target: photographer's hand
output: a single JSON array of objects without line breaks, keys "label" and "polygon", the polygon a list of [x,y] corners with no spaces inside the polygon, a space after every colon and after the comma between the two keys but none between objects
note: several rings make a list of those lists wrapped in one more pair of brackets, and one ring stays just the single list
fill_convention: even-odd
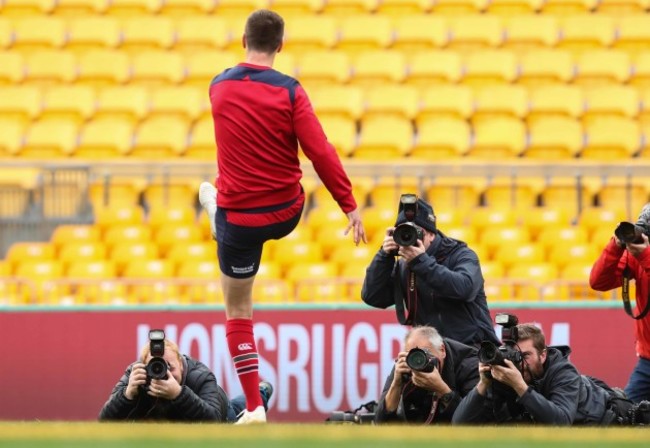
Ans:
[{"label": "photographer's hand", "polygon": [[493,365],[491,370],[493,378],[498,381],[509,386],[520,396],[524,394],[528,388],[528,386],[523,378],[522,374],[517,367],[508,359],[504,360],[506,366]]},{"label": "photographer's hand", "polygon": [[442,378],[437,367],[431,372],[429,373],[414,371],[412,377],[412,381],[415,386],[424,389],[435,392],[440,396],[441,396],[452,391]]},{"label": "photographer's hand", "polygon": [[152,380],[147,393],[151,396],[157,398],[161,398],[169,400],[173,400],[177,398],[180,394],[182,390],[181,386],[171,374],[168,375],[166,379],[154,379]]},{"label": "photographer's hand", "polygon": [[627,250],[637,259],[645,249],[650,245],[649,242],[648,236],[642,233],[643,242],[638,244],[628,243],[626,246]]},{"label": "photographer's hand", "polygon": [[487,364],[479,363],[479,367],[478,367],[480,379],[476,387],[478,392],[482,396],[487,396],[487,391],[492,381],[487,375],[489,371],[491,374],[491,366]]},{"label": "photographer's hand", "polygon": [[425,248],[423,243],[421,240],[417,240],[417,245],[409,246],[400,246],[398,253],[407,263],[409,262],[421,254],[425,253]]},{"label": "photographer's hand", "polygon": [[146,374],[145,365],[140,362],[133,364],[131,372],[129,376],[128,384],[124,392],[125,397],[129,400],[133,400],[138,396],[140,387],[146,384],[147,375]]},{"label": "photographer's hand", "polygon": [[386,254],[390,254],[394,255],[397,254],[399,247],[393,238],[394,227],[390,227],[386,229],[385,236],[382,245],[382,249]]},{"label": "photographer's hand", "polygon": [[406,363],[407,352],[400,352],[395,362],[395,366],[393,379],[384,399],[385,410],[391,413],[396,411],[399,404],[404,383],[403,376],[412,372]]}]

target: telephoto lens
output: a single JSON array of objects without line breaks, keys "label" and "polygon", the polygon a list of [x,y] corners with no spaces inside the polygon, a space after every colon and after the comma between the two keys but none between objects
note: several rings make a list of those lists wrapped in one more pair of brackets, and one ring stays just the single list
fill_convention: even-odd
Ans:
[{"label": "telephoto lens", "polygon": [[406,362],[408,366],[411,370],[416,371],[428,373],[433,372],[438,365],[438,359],[432,355],[428,351],[418,348],[414,348],[409,351],[406,358]]}]

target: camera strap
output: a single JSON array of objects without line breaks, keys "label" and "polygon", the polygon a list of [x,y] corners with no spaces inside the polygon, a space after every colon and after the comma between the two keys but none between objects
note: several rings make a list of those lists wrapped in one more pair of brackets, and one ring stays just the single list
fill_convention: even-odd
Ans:
[{"label": "camera strap", "polygon": [[627,263],[623,271],[622,286],[622,297],[624,308],[627,314],[634,319],[637,320],[644,318],[650,310],[650,292],[644,308],[639,314],[635,316],[632,310],[630,302],[629,293],[629,284],[632,273]]},{"label": "camera strap", "polygon": [[397,279],[393,283],[395,306],[396,313],[399,323],[403,325],[412,325],[417,311],[417,289],[415,283],[415,274],[407,266],[405,271],[406,283],[406,298],[401,289],[399,270],[399,263],[396,263],[396,268],[398,271],[396,274]]},{"label": "camera strap", "polygon": [[430,412],[427,418],[424,423],[426,425],[430,424],[434,419],[438,404],[439,398],[438,400],[437,394],[434,394],[432,398],[432,403]]}]

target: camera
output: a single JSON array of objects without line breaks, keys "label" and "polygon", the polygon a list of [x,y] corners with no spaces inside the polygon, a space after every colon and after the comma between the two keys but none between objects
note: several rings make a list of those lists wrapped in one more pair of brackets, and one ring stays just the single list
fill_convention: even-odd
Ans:
[{"label": "camera", "polygon": [[394,230],[392,235],[395,242],[401,246],[412,246],[417,244],[418,239],[423,241],[424,235],[424,230],[420,227],[413,223],[418,211],[418,197],[414,194],[402,194],[400,198],[400,203],[398,213],[403,212],[407,222],[398,225]]},{"label": "camera", "polygon": [[[502,332],[502,345],[497,347],[495,344],[489,341],[483,341],[480,346],[478,353],[478,358],[481,363],[491,365],[498,365],[505,366],[505,359],[510,360],[521,372],[522,368],[523,358],[521,351],[517,347],[518,334],[517,330],[518,318],[513,315],[505,313],[498,313],[495,317],[495,322],[503,327]],[[488,371],[485,375],[490,376]]]},{"label": "camera", "polygon": [[374,420],[375,416],[375,410],[378,405],[376,401],[371,401],[361,405],[354,410],[342,411],[333,411],[326,420],[327,423],[346,424],[375,424]]},{"label": "camera", "polygon": [[633,425],[646,426],[650,425],[650,401],[644,400],[637,403],[628,411],[627,416],[627,420],[629,424]]},{"label": "camera", "polygon": [[624,244],[638,244],[643,242],[642,234],[644,234],[650,238],[650,228],[648,228],[648,224],[643,220],[639,220],[636,224],[629,222],[620,222],[614,232],[617,238]]},{"label": "camera", "polygon": [[165,334],[163,330],[155,329],[149,332],[149,337],[150,351],[152,358],[146,365],[147,380],[156,379],[166,379],[168,374],[168,366],[167,361],[163,358],[165,347]]},{"label": "camera", "polygon": [[416,371],[428,373],[433,372],[438,366],[438,359],[426,350],[415,347],[409,351],[406,357],[406,362],[408,366],[411,370]]}]

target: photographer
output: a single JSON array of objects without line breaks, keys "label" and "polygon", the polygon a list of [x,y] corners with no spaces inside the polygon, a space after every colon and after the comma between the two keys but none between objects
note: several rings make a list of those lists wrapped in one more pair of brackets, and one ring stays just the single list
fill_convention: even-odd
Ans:
[{"label": "photographer", "polygon": [[[650,318],[648,314],[650,287],[650,252],[648,235],[650,235],[650,203],[644,206],[639,216],[636,224],[626,223],[620,223],[613,236],[593,266],[590,275],[590,285],[592,289],[599,291],[608,291],[616,288],[623,287],[623,298],[626,311],[635,319],[636,352],[639,359],[629,379],[625,392],[629,399],[635,402],[650,400]],[[635,280],[636,286],[636,315],[633,314],[629,303],[628,288],[630,278]]]},{"label": "photographer", "polygon": [[[155,349],[154,340],[144,347],[139,360],[127,367],[125,373],[113,389],[111,395],[99,414],[99,420],[161,420],[191,422],[207,421],[224,422],[231,422],[236,420],[239,413],[245,409],[245,400],[243,395],[230,401],[225,392],[217,383],[215,376],[206,365],[186,355],[181,355],[176,344],[164,338],[164,332],[160,344],[165,346],[163,356],[151,356]],[[272,392],[272,386],[264,381],[260,386],[260,393],[265,409]],[[156,362],[166,364],[166,369],[160,366]]]},{"label": "photographer", "polygon": [[404,422],[429,424],[433,422],[450,422],[456,408],[462,399],[478,382],[477,361],[477,349],[448,339],[443,339],[434,327],[423,326],[414,328],[406,335],[403,350],[399,354],[394,367],[385,384],[375,415],[375,423],[392,422]]},{"label": "photographer", "polygon": [[570,352],[569,347],[546,347],[544,336],[540,329],[532,324],[516,325],[516,332],[510,343],[500,347],[497,351],[505,354],[500,362],[485,362],[486,353],[483,343],[479,353],[479,365],[480,381],[458,406],[451,422],[455,424],[517,423],[536,423],[554,425],[588,424],[603,425],[622,422],[632,403],[612,391],[600,386],[591,378],[581,375],[567,358]]},{"label": "photographer", "polygon": [[411,194],[401,196],[396,227],[388,228],[382,246],[367,268],[362,291],[362,300],[370,306],[385,309],[395,304],[398,321],[405,325],[429,325],[435,327],[442,336],[470,345],[477,345],[485,339],[499,343],[492,326],[484,290],[484,281],[476,253],[463,242],[445,236],[436,226],[436,220],[432,206]]}]

